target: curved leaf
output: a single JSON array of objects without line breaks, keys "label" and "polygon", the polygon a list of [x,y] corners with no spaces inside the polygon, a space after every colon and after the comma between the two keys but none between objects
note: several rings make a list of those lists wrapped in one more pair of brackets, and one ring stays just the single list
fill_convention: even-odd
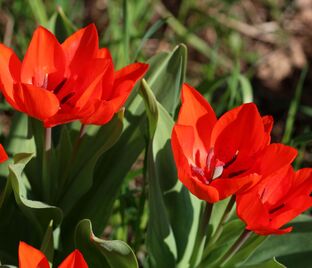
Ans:
[{"label": "curved leaf", "polygon": [[37,201],[28,199],[26,186],[25,185],[25,178],[23,178],[22,173],[24,169],[26,164],[30,161],[33,156],[33,154],[20,153],[14,157],[14,164],[9,166],[9,180],[12,186],[16,202],[25,215],[33,222],[34,226],[40,234],[43,234],[52,219],[56,226],[60,224],[62,220],[63,215],[62,211],[58,207],[50,206],[42,202]]},{"label": "curved leaf", "polygon": [[95,236],[92,231],[92,226],[90,220],[85,219],[79,222],[76,229],[75,238],[75,243],[77,248],[81,251],[89,266],[93,268],[137,268],[138,264],[135,255],[129,246],[125,242],[117,240],[109,241],[100,239]]}]

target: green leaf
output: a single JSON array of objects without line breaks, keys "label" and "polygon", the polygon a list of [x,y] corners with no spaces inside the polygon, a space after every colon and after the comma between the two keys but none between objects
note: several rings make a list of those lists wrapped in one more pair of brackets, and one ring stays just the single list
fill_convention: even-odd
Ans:
[{"label": "green leaf", "polygon": [[54,248],[53,229],[53,221],[51,220],[49,225],[44,236],[43,240],[41,244],[40,250],[47,258],[50,263],[53,263],[54,252]]},{"label": "green leaf", "polygon": [[92,229],[91,222],[88,220],[81,220],[77,226],[75,234],[75,243],[77,248],[81,251],[89,266],[93,268],[137,268],[138,264],[135,255],[129,246],[125,242],[117,240],[110,241],[104,240],[98,238],[93,234]]},{"label": "green leaf", "polygon": [[25,183],[25,179],[22,175],[25,166],[30,160],[33,156],[33,154],[24,154],[20,153],[14,157],[14,164],[9,166],[9,180],[12,186],[16,202],[25,215],[33,222],[34,231],[37,230],[39,234],[43,235],[47,227],[52,219],[56,226],[60,224],[63,216],[62,212],[59,208],[52,206],[46,204],[35,200],[28,199],[27,193],[27,189]]},{"label": "green leaf", "polygon": [[311,261],[309,257],[312,253],[312,221],[310,216],[302,215],[294,220],[290,225],[294,227],[293,232],[283,235],[273,235],[268,238],[252,255],[246,262],[245,265],[253,265],[267,260],[273,257],[276,257],[276,259],[288,267],[298,267],[307,268],[311,266]]},{"label": "green leaf", "polygon": [[246,265],[238,266],[241,268],[285,268],[287,267],[283,265],[277,261],[276,260],[275,258],[272,259],[258,264],[252,265],[248,266],[250,265],[244,266]]},{"label": "green leaf", "polygon": [[238,75],[238,79],[240,83],[240,87],[242,94],[243,103],[248,103],[253,102],[253,93],[252,86],[249,80],[244,75],[240,74]]},{"label": "green leaf", "polygon": [[227,268],[239,267],[247,258],[251,256],[256,249],[264,242],[267,237],[266,236],[262,236],[254,235],[253,236],[249,238],[237,253],[227,262],[225,266],[221,266]]},{"label": "green leaf", "polygon": [[77,152],[73,151],[74,159],[72,163],[68,163],[72,168],[69,177],[69,185],[65,185],[66,187],[63,197],[59,202],[60,206],[64,211],[64,213],[68,213],[79,200],[91,187],[93,183],[93,174],[94,168],[100,156],[115,144],[122,132],[123,126],[123,110],[119,114],[115,115],[111,121],[100,128],[95,135],[91,136],[85,134],[81,141]]},{"label": "green leaf", "polygon": [[305,66],[303,70],[302,71],[295,90],[295,94],[291,103],[289,107],[287,119],[286,121],[284,134],[282,140],[282,142],[288,144],[291,140],[292,135],[297,112],[299,105],[302,93],[303,87],[303,85],[309,70],[308,66]]},{"label": "green leaf", "polygon": [[53,31],[54,31],[55,35],[59,41],[59,42],[63,42],[67,37],[77,30],[77,28],[66,15],[64,12],[64,11],[61,6],[57,6],[57,13],[55,13],[55,19]]},{"label": "green leaf", "polygon": [[45,7],[44,2],[43,4],[42,0],[28,0],[28,2],[31,8],[35,18],[36,18],[37,22],[43,26],[46,27],[48,26],[48,18]]},{"label": "green leaf", "polygon": [[159,102],[160,102],[169,113],[170,115],[174,115],[177,106],[179,102],[180,90],[184,81],[185,77],[186,64],[187,54],[187,47],[183,44],[181,44],[175,48],[172,53],[164,57],[163,53],[158,56],[152,58],[150,62],[150,68],[148,73],[146,77],[146,80],[152,89],[154,94]]},{"label": "green leaf", "polygon": [[178,180],[170,144],[171,133],[174,122],[166,110],[156,99],[147,83],[143,80],[141,93],[145,102],[149,124],[149,142],[147,150],[147,171],[146,176],[149,183],[149,213],[150,211],[146,242],[149,255],[149,260],[151,267],[173,267],[177,265],[180,267],[188,267],[191,256],[191,250],[194,246],[201,201],[194,199],[192,200],[190,193]]},{"label": "green leaf", "polygon": [[[213,265],[217,264],[219,260],[231,246],[240,235],[244,229],[244,225],[239,219],[235,219],[228,222],[222,227],[222,233],[218,240],[210,247],[209,254],[205,257],[200,266],[201,267],[206,267],[210,264],[213,268]],[[210,223],[213,230],[211,231],[213,232],[215,228],[214,221],[214,216],[218,216],[215,211],[211,217]],[[218,210],[216,208],[222,209],[224,207],[225,209],[226,202],[222,201],[222,205],[218,207],[213,207],[214,211]],[[219,205],[217,203],[213,205]],[[215,218],[221,218],[220,216]],[[218,222],[221,220],[217,221]],[[209,239],[208,242],[209,244]]]}]

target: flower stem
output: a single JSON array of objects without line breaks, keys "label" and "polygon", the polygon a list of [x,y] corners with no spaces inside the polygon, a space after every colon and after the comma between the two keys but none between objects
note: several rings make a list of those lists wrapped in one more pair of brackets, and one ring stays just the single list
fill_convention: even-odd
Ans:
[{"label": "flower stem", "polygon": [[234,243],[228,251],[224,254],[220,260],[220,267],[221,267],[229,261],[241,248],[249,238],[251,236],[252,232],[248,230],[245,229],[244,231]]},{"label": "flower stem", "polygon": [[233,195],[227,205],[218,225],[214,234],[210,239],[208,242],[207,246],[205,248],[203,256],[203,259],[207,257],[212,247],[220,237],[222,233],[224,224],[227,222],[231,214],[232,209],[235,203],[235,198]]},{"label": "flower stem", "polygon": [[204,206],[203,210],[200,217],[198,229],[193,249],[193,252],[191,257],[190,262],[194,267],[196,267],[201,258],[202,252],[205,242],[207,234],[207,231],[209,227],[209,223],[211,215],[213,204],[211,203],[205,203]]},{"label": "flower stem", "polygon": [[42,183],[43,195],[44,201],[49,202],[50,202],[51,193],[50,176],[49,166],[50,158],[50,151],[52,147],[52,128],[45,128],[44,141],[43,147],[42,164]]},{"label": "flower stem", "polygon": [[49,151],[51,149],[52,145],[52,128],[45,128],[45,152]]}]

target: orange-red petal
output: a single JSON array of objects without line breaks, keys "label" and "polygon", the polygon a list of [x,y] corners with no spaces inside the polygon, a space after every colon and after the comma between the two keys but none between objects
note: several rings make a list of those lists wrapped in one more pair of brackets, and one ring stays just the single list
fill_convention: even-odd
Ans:
[{"label": "orange-red petal", "polygon": [[277,171],[282,168],[291,164],[296,157],[297,155],[297,151],[295,148],[286,145],[275,143],[269,145],[264,149],[259,158],[259,164],[257,168],[257,172],[265,176]]},{"label": "orange-red petal", "polygon": [[50,90],[54,90],[59,84],[63,79],[65,67],[65,59],[63,51],[59,43],[54,35],[46,29],[42,27],[38,27],[34,33],[32,39],[28,48],[22,64],[21,75],[21,82],[27,84],[31,84],[35,86],[40,87],[46,88]]},{"label": "orange-red petal", "polygon": [[30,116],[38,119],[43,121],[52,116],[56,114],[60,107],[59,101],[55,95],[49,91],[42,88],[39,88],[32,85],[24,84],[20,84],[18,88],[15,91],[15,99],[18,104],[21,108],[23,112],[27,113]]},{"label": "orange-red petal", "polygon": [[[198,150],[208,152],[210,148],[209,146],[210,140],[210,136],[213,128],[217,120],[214,112],[209,103],[193,88],[187,84],[183,84],[182,91],[182,105],[178,117],[177,124],[191,126],[195,129],[194,153]],[[200,160],[202,162],[206,161],[206,158]],[[205,153],[200,155],[205,156]]]},{"label": "orange-red petal", "polygon": [[131,92],[135,84],[138,80],[142,78],[147,71],[149,66],[148,64],[140,63],[133,63],[115,72],[114,77],[114,85],[110,93],[107,87],[105,79],[103,79],[103,92],[102,99],[109,101],[112,101],[112,105],[114,106],[115,111],[118,111],[124,104]]},{"label": "orange-red petal", "polygon": [[14,84],[18,83],[20,79],[21,63],[17,56],[16,55],[13,51],[13,50],[7,47],[2,44],[0,44],[0,72],[1,90],[5,97],[8,103],[10,103],[15,109],[20,110],[14,99]]},{"label": "orange-red petal", "polygon": [[71,74],[76,74],[85,68],[85,64],[89,61],[97,56],[98,50],[98,35],[96,27],[94,24],[91,24],[86,27],[77,31],[65,40],[61,45],[65,54],[67,68],[66,72],[66,76],[69,76]]},{"label": "orange-red petal", "polygon": [[216,189],[219,193],[219,200],[222,200],[234,194],[245,191],[253,186],[257,183],[258,183],[261,178],[262,177],[258,174],[253,173],[255,174],[253,174],[238,176],[234,178],[218,178],[213,180],[210,185]]},{"label": "orange-red petal", "polygon": [[85,116],[82,116],[81,123],[84,124],[89,124],[102,125],[108,123],[113,117],[115,113],[114,107],[112,106],[110,102],[104,101],[96,100],[92,103],[90,103],[89,109]]},{"label": "orange-red petal", "polygon": [[262,119],[257,109],[256,105],[252,103],[247,104],[244,104],[239,107],[228,112],[219,119],[212,131],[211,146],[214,147],[216,158],[225,163],[229,163],[238,152],[238,158],[235,162],[235,165],[241,164],[239,162],[243,161],[261,150],[267,143],[266,136]]},{"label": "orange-red petal", "polygon": [[69,255],[68,255],[66,259],[60,264],[59,268],[88,268],[88,266],[83,256],[79,250],[75,250]]},{"label": "orange-red petal", "polygon": [[19,268],[50,268],[48,261],[42,252],[38,250],[23,242],[20,242],[19,247],[18,256],[19,254]]},{"label": "orange-red petal", "polygon": [[1,163],[7,160],[8,158],[8,156],[3,147],[1,143],[0,145],[0,163]]}]

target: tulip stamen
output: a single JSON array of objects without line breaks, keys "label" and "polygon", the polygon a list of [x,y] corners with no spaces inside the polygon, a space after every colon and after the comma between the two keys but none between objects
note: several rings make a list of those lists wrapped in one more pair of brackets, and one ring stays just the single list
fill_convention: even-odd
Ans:
[{"label": "tulip stamen", "polygon": [[272,214],[283,208],[285,205],[284,203],[274,208],[269,210],[269,214]]},{"label": "tulip stamen", "polygon": [[229,160],[226,164],[225,162],[224,168],[226,168],[230,166],[230,165],[234,163],[238,156],[239,152],[239,150],[236,150],[235,155],[231,158],[233,159]]},{"label": "tulip stamen", "polygon": [[54,94],[58,94],[59,93],[61,89],[64,85],[66,83],[67,79],[66,78],[64,79],[56,86],[54,90],[53,89]]},{"label": "tulip stamen", "polygon": [[193,165],[191,165],[191,167],[192,175],[196,177],[199,181],[203,182],[203,183],[208,185],[210,183],[208,179],[206,177],[205,171],[203,169]]}]

